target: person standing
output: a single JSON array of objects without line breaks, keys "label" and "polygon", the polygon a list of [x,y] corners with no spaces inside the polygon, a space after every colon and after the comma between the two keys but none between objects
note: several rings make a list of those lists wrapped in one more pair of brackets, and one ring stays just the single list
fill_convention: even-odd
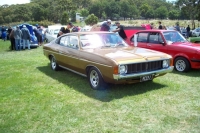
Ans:
[{"label": "person standing", "polygon": [[111,20],[110,19],[108,20],[101,25],[101,27],[100,31],[110,31]]},{"label": "person standing", "polygon": [[176,31],[179,31],[177,32],[181,33],[180,28],[178,22],[175,27]]},{"label": "person standing", "polygon": [[11,44],[11,50],[16,50],[15,45],[14,31],[14,30],[13,28],[9,36],[9,37]]},{"label": "person standing", "polygon": [[71,32],[78,32],[80,30],[76,27],[78,26],[74,26],[72,23]]},{"label": "person standing", "polygon": [[64,34],[69,33],[70,33],[70,28],[74,27],[72,26],[74,25],[70,22],[69,22],[66,27],[61,27],[61,28],[57,36],[58,37]]},{"label": "person standing", "polygon": [[124,26],[120,25],[120,22],[115,22],[116,26],[117,24],[117,29],[111,32],[118,32],[118,33],[124,40],[128,38],[127,37],[124,31]]},{"label": "person standing", "polygon": [[36,28],[34,28],[33,31],[36,37],[37,37],[38,45],[41,46],[42,44],[42,35],[38,29]]},{"label": "person standing", "polygon": [[159,21],[159,25],[158,29],[163,29],[163,27],[161,23],[161,21]]},{"label": "person standing", "polygon": [[12,27],[11,26],[9,27],[7,33],[8,31],[7,40],[10,40],[10,37],[9,37],[12,30]]},{"label": "person standing", "polygon": [[30,45],[29,41],[31,38],[30,33],[27,27],[25,26],[27,25],[23,25],[23,28],[21,29],[22,33],[23,47],[24,51],[25,49],[26,44],[27,45],[29,50],[30,50]]},{"label": "person standing", "polygon": [[186,27],[187,35],[187,39],[190,35],[190,26],[188,25],[187,29]]},{"label": "person standing", "polygon": [[16,30],[15,28],[14,33],[15,45],[15,49],[18,50],[16,51],[21,50],[21,43],[22,33],[19,27],[20,26],[16,26]]},{"label": "person standing", "polygon": [[7,36],[6,33],[6,29],[3,25],[1,30],[2,36],[1,34],[2,40],[4,40],[5,41]]}]

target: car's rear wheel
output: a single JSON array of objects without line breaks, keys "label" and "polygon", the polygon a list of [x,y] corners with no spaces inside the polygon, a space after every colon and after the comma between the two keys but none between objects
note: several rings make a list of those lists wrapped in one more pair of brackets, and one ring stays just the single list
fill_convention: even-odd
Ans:
[{"label": "car's rear wheel", "polygon": [[51,56],[50,58],[50,62],[52,70],[56,71],[59,70],[59,65],[58,65],[54,56]]},{"label": "car's rear wheel", "polygon": [[186,58],[182,57],[179,57],[175,59],[175,69],[180,72],[186,72],[190,70],[190,64],[188,60]]},{"label": "car's rear wheel", "polygon": [[89,70],[88,75],[87,74],[89,82],[91,87],[92,88],[96,90],[103,90],[107,88],[107,83],[103,80],[102,76],[97,68],[93,67],[92,66]]}]

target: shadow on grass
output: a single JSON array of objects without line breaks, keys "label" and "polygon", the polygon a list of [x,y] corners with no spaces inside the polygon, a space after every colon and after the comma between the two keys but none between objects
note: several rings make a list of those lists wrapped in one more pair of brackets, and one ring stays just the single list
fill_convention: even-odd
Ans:
[{"label": "shadow on grass", "polygon": [[92,90],[87,79],[87,78],[81,76],[66,70],[55,71],[51,70],[50,66],[48,65],[49,66],[44,66],[36,68],[48,76],[64,84],[73,89],[82,93],[87,96],[103,102],[107,102],[111,101],[115,99],[119,99],[125,97],[133,96],[142,94],[147,92],[150,91],[164,88],[167,85],[158,84],[160,83],[151,82],[135,83],[137,84],[110,85],[108,90]]},{"label": "shadow on grass", "polygon": [[173,74],[176,74],[185,76],[196,77],[200,77],[200,70],[194,69],[189,70],[191,71],[185,72],[179,72],[175,70],[173,70]]}]

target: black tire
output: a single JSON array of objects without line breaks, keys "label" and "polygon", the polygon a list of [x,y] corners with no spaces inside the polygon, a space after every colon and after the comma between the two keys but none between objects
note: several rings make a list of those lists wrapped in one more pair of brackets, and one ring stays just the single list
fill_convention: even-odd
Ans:
[{"label": "black tire", "polygon": [[179,58],[176,58],[174,62],[175,70],[176,70],[180,72],[185,72],[189,71],[191,67],[189,62],[186,58],[182,57],[177,57]]},{"label": "black tire", "polygon": [[93,67],[92,66],[89,70],[87,75],[88,79],[89,82],[92,89],[97,90],[103,90],[107,89],[108,85],[107,84],[103,79],[102,76],[97,68]]},{"label": "black tire", "polygon": [[58,65],[54,56],[51,56],[50,59],[50,63],[52,70],[56,71],[60,69],[59,65]]}]

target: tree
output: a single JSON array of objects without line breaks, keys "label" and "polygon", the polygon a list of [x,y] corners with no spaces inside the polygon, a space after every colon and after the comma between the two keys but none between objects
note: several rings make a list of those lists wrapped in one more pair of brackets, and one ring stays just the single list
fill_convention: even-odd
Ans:
[{"label": "tree", "polygon": [[[192,21],[192,29],[196,28],[195,27],[195,24],[194,19],[198,19],[198,17],[200,13],[200,8],[199,10],[200,6],[200,0],[177,0],[176,5],[176,6],[180,7],[182,13],[183,11],[183,14],[189,16]],[[200,18],[199,19],[200,21]]]},{"label": "tree", "polygon": [[2,16],[0,14],[0,24],[3,24],[4,22],[4,20]]},{"label": "tree", "polygon": [[82,17],[87,17],[89,15],[89,11],[86,9],[81,9],[80,12]]},{"label": "tree", "polygon": [[155,16],[154,10],[151,8],[150,7],[147,11],[145,16],[147,17],[145,18],[154,18]]},{"label": "tree", "polygon": [[7,16],[4,18],[6,24],[7,23],[11,23],[12,21],[11,17],[9,16]]},{"label": "tree", "polygon": [[61,23],[62,25],[66,25],[69,21],[69,17],[67,12],[63,12],[61,20]]},{"label": "tree", "polygon": [[169,18],[170,19],[175,20],[173,19],[178,19],[180,15],[180,12],[177,10],[173,10],[169,11],[169,16],[168,14]]},{"label": "tree", "polygon": [[76,10],[72,10],[70,13],[70,17],[72,22],[76,22]]},{"label": "tree", "polygon": [[149,10],[150,10],[150,6],[149,5],[145,3],[146,4],[143,4],[140,8],[141,16],[146,18],[148,16],[146,15]]},{"label": "tree", "polygon": [[167,18],[168,15],[168,11],[166,7],[164,6],[160,6],[162,7],[157,8],[155,12],[155,16],[158,18],[163,19]]},{"label": "tree", "polygon": [[124,20],[130,16],[130,12],[131,8],[130,4],[126,1],[121,1],[120,4],[121,8],[121,12],[120,15],[123,16]]},{"label": "tree", "polygon": [[35,21],[40,21],[44,20],[46,13],[45,15],[43,7],[38,4],[34,4],[32,8],[32,19]]},{"label": "tree", "polygon": [[103,19],[105,20],[107,17],[106,13],[103,11],[102,16]]},{"label": "tree", "polygon": [[85,20],[86,25],[92,25],[97,24],[98,20],[98,17],[93,14],[92,14],[88,16]]}]

